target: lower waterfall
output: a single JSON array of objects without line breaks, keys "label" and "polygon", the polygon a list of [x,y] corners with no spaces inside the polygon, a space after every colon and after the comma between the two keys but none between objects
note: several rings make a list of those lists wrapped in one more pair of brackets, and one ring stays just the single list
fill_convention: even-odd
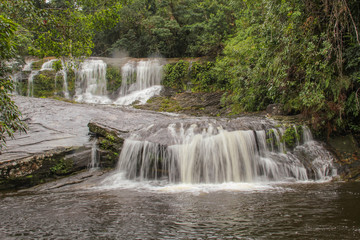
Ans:
[{"label": "lower waterfall", "polygon": [[[228,131],[219,127],[215,127],[209,124],[207,128],[200,128],[196,123],[186,128],[181,124],[170,124],[165,131],[167,136],[171,136],[171,140],[167,140],[168,144],[161,144],[148,140],[141,140],[141,135],[135,135],[125,141],[119,159],[117,169],[118,173],[125,174],[126,178],[142,181],[156,179],[166,179],[171,183],[184,183],[189,184],[208,183],[243,182],[301,181],[314,180],[327,180],[337,173],[333,165],[333,157],[321,144],[313,140],[309,128],[303,127],[294,131],[296,134],[298,130],[302,132],[292,149],[286,146],[284,139],[285,128],[273,128],[261,130],[248,130]],[[152,134],[154,138],[158,137],[160,132],[164,133],[164,128]],[[296,128],[294,125],[288,128]]]}]

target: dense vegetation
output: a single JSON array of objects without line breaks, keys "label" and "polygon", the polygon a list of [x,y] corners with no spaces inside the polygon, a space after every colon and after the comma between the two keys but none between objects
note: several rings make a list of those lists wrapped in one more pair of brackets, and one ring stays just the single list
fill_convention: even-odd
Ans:
[{"label": "dense vegetation", "polygon": [[218,68],[226,72],[224,77],[228,79],[231,92],[230,97],[239,111],[254,111],[264,109],[269,103],[283,103],[288,113],[305,113],[311,118],[314,127],[326,127],[328,135],[333,131],[360,131],[360,106],[359,102],[360,88],[360,61],[359,54],[360,46],[358,29],[360,25],[360,5],[358,1],[348,0],[319,0],[315,1],[305,0],[273,1],[249,0],[244,2],[244,6],[237,16],[237,29],[235,35],[227,41],[224,51],[224,57],[219,58],[217,63]]},{"label": "dense vegetation", "polygon": [[15,23],[7,19],[0,15],[0,115],[0,155],[2,147],[6,142],[6,136],[13,137],[15,130],[26,131],[26,126],[20,119],[21,115],[16,105],[10,98],[8,93],[13,90],[13,85],[10,78],[8,74],[10,70],[6,62],[7,60],[15,57],[15,52],[13,39],[17,26]]},{"label": "dense vegetation", "polygon": [[315,128],[326,129],[326,133],[350,131],[360,133],[360,42],[359,38],[360,18],[360,3],[355,0],[241,0],[237,1],[219,0],[134,0],[130,1],[102,0],[54,0],[50,1],[38,0],[1,0],[2,21],[11,21],[18,25],[17,33],[11,38],[18,46],[17,56],[33,55],[43,57],[47,56],[64,57],[108,56],[126,53],[133,57],[147,57],[154,54],[166,57],[192,57],[207,56],[214,60],[208,64],[193,64],[189,77],[183,74],[189,67],[189,63],[183,62],[167,67],[166,85],[184,88],[181,78],[191,78],[192,89],[196,91],[224,91],[224,103],[231,106],[233,113],[263,110],[270,103],[282,103],[288,115],[301,113],[309,118]]}]

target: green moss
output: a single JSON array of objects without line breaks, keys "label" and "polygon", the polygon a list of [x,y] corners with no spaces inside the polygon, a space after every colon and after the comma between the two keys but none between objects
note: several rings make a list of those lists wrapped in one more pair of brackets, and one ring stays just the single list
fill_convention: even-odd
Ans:
[{"label": "green moss", "polygon": [[106,71],[107,87],[107,91],[111,94],[115,92],[121,87],[122,81],[122,77],[120,69],[110,66],[108,66]]},{"label": "green moss", "polygon": [[159,111],[164,112],[178,112],[184,109],[179,105],[177,101],[170,98],[164,98],[161,103],[159,110]]},{"label": "green moss", "polygon": [[16,83],[17,94],[18,93],[20,95],[26,96],[27,94],[28,84],[27,77],[26,80],[19,82]]},{"label": "green moss", "polygon": [[34,97],[48,97],[53,96],[56,91],[55,86],[55,75],[56,75],[55,71],[42,71],[39,75],[35,76],[34,81]]},{"label": "green moss", "polygon": [[57,72],[63,69],[62,63],[61,60],[59,60],[54,62],[53,63],[53,69]]},{"label": "green moss", "polygon": [[51,173],[58,175],[61,175],[68,174],[71,170],[73,166],[73,161],[71,160],[64,160],[64,158],[59,159],[57,162],[54,166],[50,168]]},{"label": "green moss", "polygon": [[293,126],[287,127],[284,133],[281,138],[281,142],[283,142],[287,148],[292,149],[295,147],[297,142],[300,141],[300,136],[298,130]]},{"label": "green moss", "polygon": [[115,137],[111,134],[106,134],[106,139],[107,139],[113,142],[115,141]]},{"label": "green moss", "polygon": [[75,73],[73,69],[69,69],[67,72],[67,79],[68,89],[70,96],[74,96],[75,94],[75,84],[76,78]]},{"label": "green moss", "polygon": [[31,66],[31,69],[34,70],[39,70],[41,69],[43,64],[48,61],[52,59],[41,59],[41,60],[33,62]]}]

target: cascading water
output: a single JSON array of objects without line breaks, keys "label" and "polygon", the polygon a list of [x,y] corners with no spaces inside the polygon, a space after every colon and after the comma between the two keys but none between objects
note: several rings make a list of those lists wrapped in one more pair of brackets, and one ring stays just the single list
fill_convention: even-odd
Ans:
[{"label": "cascading water", "polygon": [[32,70],[32,67],[33,61],[29,61],[23,68],[23,72],[24,71],[30,72],[28,79],[27,94],[27,96],[32,97],[33,95],[33,90],[34,86],[33,85],[34,77],[39,74],[39,71],[37,70]]},{"label": "cascading water", "polygon": [[57,76],[61,75],[63,79],[63,96],[67,99],[71,98],[70,97],[70,94],[68,89],[67,74],[67,64],[62,60],[61,59],[62,69],[56,73],[55,80],[55,87],[56,89],[57,77]]},{"label": "cascading water", "polygon": [[46,62],[44,62],[42,66],[40,71],[51,71],[55,70],[53,68],[53,63],[59,60],[55,59],[53,59]]},{"label": "cascading water", "polygon": [[28,78],[28,85],[27,96],[29,97],[33,97],[34,87],[34,82],[33,84],[35,76],[37,76],[38,75],[40,71],[34,70],[32,70]]},{"label": "cascading water", "polygon": [[11,78],[14,84],[14,87],[13,94],[17,94],[19,90],[18,87],[18,83],[22,77],[22,73],[20,72],[18,72],[14,74],[11,77]]},{"label": "cascading water", "polygon": [[86,60],[80,64],[79,68],[76,72],[76,89],[75,100],[79,102],[95,103],[104,104],[108,104],[112,102],[107,96],[106,65],[105,61],[99,60]]},{"label": "cascading water", "polygon": [[96,169],[99,167],[100,161],[99,163],[99,158],[97,148],[97,142],[95,141],[93,141],[91,151],[91,160],[88,167],[92,170],[95,169]]},{"label": "cascading water", "polygon": [[[213,183],[236,182],[254,182],[287,181],[292,179],[297,181],[316,180],[323,180],[331,178],[336,173],[333,167],[333,156],[317,142],[312,140],[310,132],[306,127],[301,127],[302,135],[301,140],[292,150],[286,147],[283,140],[285,130],[281,128],[274,128],[259,130],[250,130],[228,131],[219,126],[214,127],[211,123],[205,128],[195,124],[186,127],[181,124],[170,124],[168,128],[155,131],[153,135],[144,139],[140,134],[135,135],[125,141],[121,152],[117,169],[119,173],[124,174],[130,179],[148,180],[165,178],[172,183]],[[157,138],[161,135],[166,136],[168,144],[160,144],[148,140],[152,138]],[[144,132],[153,132],[150,127]]]},{"label": "cascading water", "polygon": [[155,95],[159,94],[162,88],[160,85],[162,80],[162,69],[163,65],[159,59],[151,59],[151,60],[135,62],[136,61],[131,61],[125,64],[122,68],[122,84],[119,93],[120,97],[115,101],[115,104],[122,105],[128,105],[138,100],[140,103],[144,103],[150,98]]}]

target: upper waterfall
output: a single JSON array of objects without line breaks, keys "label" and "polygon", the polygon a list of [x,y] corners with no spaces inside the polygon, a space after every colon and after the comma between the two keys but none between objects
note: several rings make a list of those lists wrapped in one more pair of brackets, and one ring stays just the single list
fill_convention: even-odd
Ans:
[{"label": "upper waterfall", "polygon": [[144,103],[150,98],[155,95],[160,93],[161,89],[161,85],[163,70],[163,64],[160,59],[155,58],[146,60],[137,61],[130,61],[123,66],[121,70],[122,72],[122,82],[121,87],[119,93],[119,98],[115,102],[115,104],[122,105],[128,105],[138,100],[140,103]]},{"label": "upper waterfall", "polygon": [[82,62],[76,72],[76,87],[75,100],[79,102],[96,103],[104,104],[112,102],[107,96],[107,92],[106,69],[107,65],[104,61],[100,60],[87,60]]}]

